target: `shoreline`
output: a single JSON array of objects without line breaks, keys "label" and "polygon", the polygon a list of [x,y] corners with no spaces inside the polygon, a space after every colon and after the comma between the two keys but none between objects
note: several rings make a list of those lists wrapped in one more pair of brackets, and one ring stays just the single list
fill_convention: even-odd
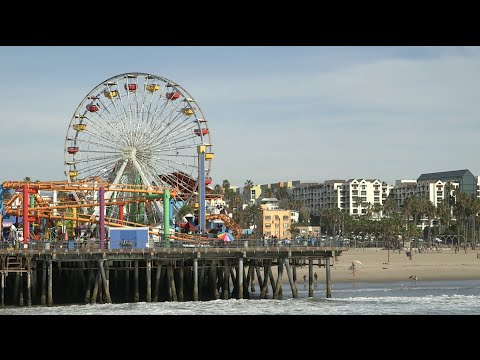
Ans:
[{"label": "shoreline", "polygon": [[[415,279],[419,281],[480,280],[480,258],[476,254],[480,254],[480,250],[467,250],[467,254],[462,250],[455,254],[454,250],[445,250],[440,252],[414,253],[411,261],[404,251],[400,253],[390,250],[389,259],[387,250],[367,248],[369,249],[352,249],[343,252],[336,260],[332,259],[331,274],[332,283],[350,283],[354,282],[373,283],[410,281],[415,284]],[[308,264],[297,268],[297,286],[304,284],[303,275],[307,276],[306,282],[308,287]],[[325,268],[314,265],[313,271],[318,274],[317,283],[325,283]],[[288,277],[284,275],[282,283],[288,284]],[[351,266],[355,260],[355,273]],[[274,277],[278,274],[274,269]]]}]

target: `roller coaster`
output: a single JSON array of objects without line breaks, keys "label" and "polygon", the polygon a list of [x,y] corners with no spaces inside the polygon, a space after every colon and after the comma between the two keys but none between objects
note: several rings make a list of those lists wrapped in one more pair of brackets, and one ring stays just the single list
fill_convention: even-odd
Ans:
[{"label": "roller coaster", "polygon": [[[50,222],[53,227],[53,221],[71,221],[75,223],[77,228],[79,224],[91,225],[100,223],[100,215],[93,210],[101,206],[96,194],[101,187],[114,193],[113,200],[105,201],[107,216],[105,216],[105,226],[116,227],[145,227],[146,225],[150,227],[150,234],[161,236],[163,231],[151,224],[126,220],[124,214],[135,207],[128,209],[130,205],[136,206],[140,205],[147,210],[151,207],[153,202],[167,190],[173,198],[177,195],[178,189],[128,184],[112,184],[96,181],[80,181],[76,182],[56,181],[41,182],[7,181],[2,183],[2,191],[13,189],[17,190],[6,202],[2,203],[4,215],[20,217],[24,216],[24,200],[28,200],[26,204],[28,216],[31,222],[39,226],[42,219]],[[237,239],[241,236],[241,228],[231,218],[224,214],[212,214],[206,216],[206,221],[221,220],[231,229]],[[205,241],[207,237],[196,234],[181,234],[173,232],[169,235],[172,240],[193,241]],[[40,190],[45,192],[60,193],[59,200],[55,200],[51,197],[43,197],[39,194]],[[42,235],[34,232],[29,237],[33,240],[37,239]],[[71,195],[74,191],[79,198],[78,201]],[[117,216],[108,216],[109,213]]]}]

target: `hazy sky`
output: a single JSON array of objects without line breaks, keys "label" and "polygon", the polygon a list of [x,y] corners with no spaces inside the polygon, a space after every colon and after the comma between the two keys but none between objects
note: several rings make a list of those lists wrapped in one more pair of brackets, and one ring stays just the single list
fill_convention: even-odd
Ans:
[{"label": "hazy sky", "polygon": [[194,96],[208,121],[215,157],[212,168],[213,184],[228,179],[232,185],[242,186],[248,178],[257,184],[287,180],[322,181],[328,179],[377,178],[392,184],[398,179],[416,179],[421,173],[465,169],[469,169],[475,175],[480,175],[480,164],[477,158],[480,146],[480,48],[447,47],[110,47],[0,47],[0,151],[0,180],[22,180],[26,175],[35,180],[64,180],[64,143],[68,125],[79,103],[96,85],[113,76],[129,72],[145,72],[165,77],[178,83]]}]

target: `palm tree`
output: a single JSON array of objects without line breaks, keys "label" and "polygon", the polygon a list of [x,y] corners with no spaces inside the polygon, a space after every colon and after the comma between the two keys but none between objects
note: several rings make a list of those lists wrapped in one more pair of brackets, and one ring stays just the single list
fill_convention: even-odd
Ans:
[{"label": "palm tree", "polygon": [[230,182],[227,180],[223,180],[222,185],[222,186],[224,190],[223,192],[226,193],[227,193],[227,192],[230,188]]},{"label": "palm tree", "polygon": [[288,191],[286,187],[282,186],[283,187],[278,187],[280,188],[276,191],[275,195],[277,198],[277,199],[281,200],[285,198],[288,199],[289,197]]},{"label": "palm tree", "polygon": [[254,233],[255,237],[257,235],[256,230],[258,227],[258,222],[261,218],[262,220],[263,210],[260,205],[254,205],[247,206],[242,213],[242,217],[245,225],[247,227],[254,225]]},{"label": "palm tree", "polygon": [[271,198],[272,196],[272,189],[268,187],[267,187],[265,191],[265,194],[262,196],[265,198]]},{"label": "palm tree", "polygon": [[357,196],[356,199],[358,210],[358,216],[360,217],[362,214],[362,207],[365,203],[364,202],[360,196]]},{"label": "palm tree", "polygon": [[448,230],[450,218],[451,218],[450,209],[450,207],[446,201],[445,199],[444,201],[437,205],[437,214],[439,221],[439,233],[442,234],[443,232],[443,227],[445,226],[447,230]]},{"label": "palm tree", "polygon": [[382,212],[383,208],[383,207],[380,203],[376,203],[371,207],[372,214],[376,214],[375,218],[379,219],[380,217],[380,213]]},{"label": "palm tree", "polygon": [[217,184],[214,186],[213,193],[218,194],[222,194],[224,191],[223,187],[221,185]]},{"label": "palm tree", "polygon": [[383,209],[386,216],[390,216],[395,211],[397,207],[396,202],[393,196],[393,193],[387,197],[383,203]]},{"label": "palm tree", "polygon": [[253,180],[247,180],[244,185],[243,193],[245,201],[250,201],[251,199],[251,189],[254,185],[255,184],[251,181]]},{"label": "palm tree", "polygon": [[428,222],[428,242],[430,247],[432,242],[431,236],[431,232],[432,222],[436,214],[436,209],[434,205],[430,200],[426,198],[422,198],[420,204],[421,208],[423,209],[423,213],[427,216]]},{"label": "palm tree", "polygon": [[24,178],[25,183],[26,182],[30,182],[31,180],[31,178],[27,176]]},{"label": "palm tree", "polygon": [[471,200],[471,208],[472,228],[472,250],[475,250],[475,246],[476,240],[475,242],[476,225],[477,215],[479,214],[480,210],[480,200],[476,197],[472,197]]},{"label": "palm tree", "polygon": [[184,203],[184,204],[178,211],[175,217],[177,222],[181,222],[184,216],[188,214],[193,213],[193,206],[189,203]]}]

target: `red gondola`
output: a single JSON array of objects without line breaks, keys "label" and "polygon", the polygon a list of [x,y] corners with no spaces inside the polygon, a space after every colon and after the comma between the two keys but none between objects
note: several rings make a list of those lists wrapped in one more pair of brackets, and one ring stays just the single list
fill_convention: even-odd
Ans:
[{"label": "red gondola", "polygon": [[194,129],[194,133],[198,136],[200,136],[200,134],[205,135],[206,135],[210,132],[209,131],[208,129],[201,129],[201,131],[198,129]]},{"label": "red gondola", "polygon": [[70,154],[74,154],[78,152],[79,151],[79,147],[69,147],[68,146],[67,151]]},{"label": "red gondola", "polygon": [[86,109],[90,112],[97,112],[99,110],[99,106],[95,104],[88,104],[86,107]]},{"label": "red gondola", "polygon": [[205,178],[205,185],[210,185],[212,182],[212,178],[208,177],[209,178]]},{"label": "red gondola", "polygon": [[124,86],[125,90],[132,91],[136,91],[137,89],[137,84],[125,84]]},{"label": "red gondola", "polygon": [[180,97],[180,93],[178,92],[170,92],[166,94],[167,99],[171,100],[175,100],[179,98]]}]

